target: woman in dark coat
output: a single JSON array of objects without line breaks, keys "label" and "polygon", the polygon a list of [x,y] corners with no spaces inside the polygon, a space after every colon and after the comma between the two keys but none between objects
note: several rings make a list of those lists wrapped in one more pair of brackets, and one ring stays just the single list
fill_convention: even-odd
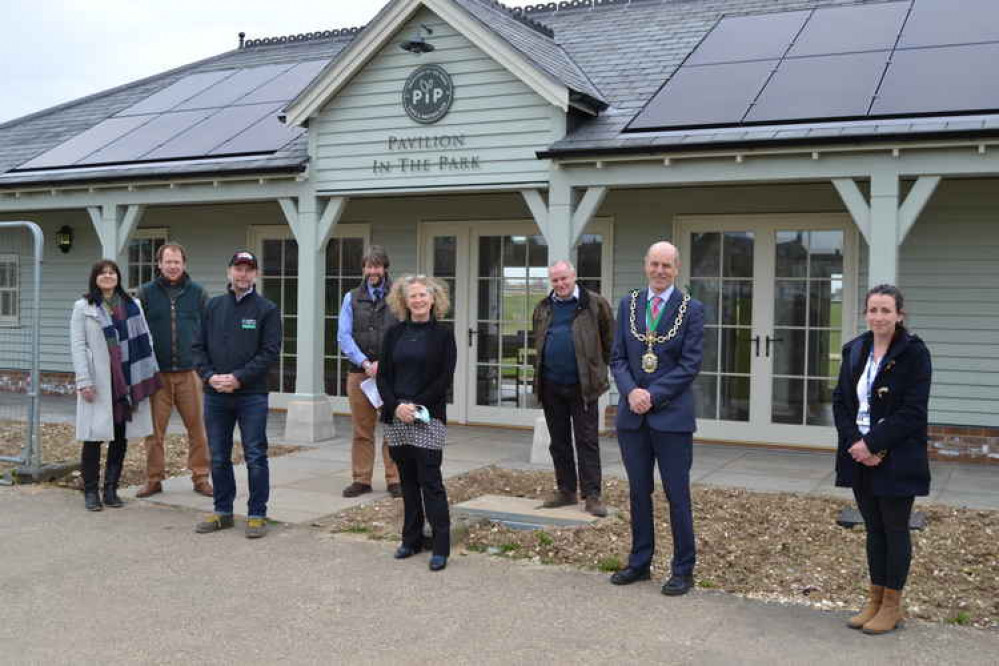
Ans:
[{"label": "woman in dark coat", "polygon": [[382,416],[386,429],[390,455],[398,466],[404,502],[404,520],[401,543],[394,556],[404,560],[422,549],[422,529],[426,517],[432,528],[433,551],[429,563],[429,569],[436,572],[445,568],[450,551],[450,527],[448,503],[441,472],[442,457],[446,431],[446,406],[448,389],[452,385],[456,362],[456,345],[452,329],[437,320],[449,310],[448,292],[442,283],[425,276],[408,276],[394,283],[387,302],[400,321],[386,332],[377,377],[377,386],[383,401]]},{"label": "woman in dark coat", "polygon": [[873,635],[892,631],[903,620],[902,593],[910,567],[912,552],[909,521],[915,496],[925,496],[929,493],[930,475],[927,450],[927,413],[931,379],[931,354],[919,337],[909,333],[902,324],[904,314],[902,293],[893,285],[878,285],[866,295],[865,316],[869,331],[844,345],[838,385],[834,393],[834,412],[839,441],[836,465],[836,486],[852,488],[867,531],[866,547],[870,579],[869,599],[860,613],[850,619],[847,625]]}]

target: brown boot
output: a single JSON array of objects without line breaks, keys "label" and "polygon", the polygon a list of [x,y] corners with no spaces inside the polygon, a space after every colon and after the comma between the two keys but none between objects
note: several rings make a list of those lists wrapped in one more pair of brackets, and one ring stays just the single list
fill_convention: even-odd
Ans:
[{"label": "brown boot", "polygon": [[193,491],[196,493],[206,497],[213,497],[213,488],[211,484],[207,479],[202,478],[193,481]]},{"label": "brown boot", "polygon": [[557,490],[545,499],[541,506],[544,508],[554,508],[574,505],[578,503],[576,493],[562,490]]},{"label": "brown boot", "polygon": [[145,498],[162,492],[162,484],[158,481],[147,481],[136,493],[136,498]]},{"label": "brown boot", "polygon": [[869,590],[869,595],[868,600],[859,613],[848,620],[848,627],[855,629],[862,629],[865,623],[871,620],[877,613],[881,606],[884,590],[883,586],[871,584]]},{"label": "brown boot", "polygon": [[863,633],[868,634],[883,634],[893,630],[903,622],[904,614],[902,604],[902,590],[893,590],[889,588],[885,588],[880,608],[875,616],[863,625]]}]

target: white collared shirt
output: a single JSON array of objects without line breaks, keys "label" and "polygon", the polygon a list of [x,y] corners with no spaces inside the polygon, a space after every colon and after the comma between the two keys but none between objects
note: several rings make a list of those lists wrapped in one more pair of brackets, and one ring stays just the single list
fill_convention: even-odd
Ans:
[{"label": "white collared shirt", "polygon": [[647,302],[650,303],[655,296],[659,296],[662,300],[662,306],[666,305],[671,297],[676,285],[672,285],[662,292],[657,293],[649,286],[647,290]]},{"label": "white collared shirt", "polygon": [[573,287],[574,288],[573,292],[570,297],[563,299],[559,297],[553,290],[552,295],[553,300],[559,302],[569,302],[573,300],[578,300],[580,296],[580,292],[578,284]]}]

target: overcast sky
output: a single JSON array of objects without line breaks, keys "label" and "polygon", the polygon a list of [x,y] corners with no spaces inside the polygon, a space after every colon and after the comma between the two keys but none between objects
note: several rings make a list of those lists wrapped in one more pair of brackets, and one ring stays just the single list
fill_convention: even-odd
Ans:
[{"label": "overcast sky", "polygon": [[[385,3],[379,0],[91,0],[0,0],[0,119],[0,123],[235,48],[240,30],[252,38],[364,25]],[[509,6],[532,4],[526,0],[504,1]]]}]

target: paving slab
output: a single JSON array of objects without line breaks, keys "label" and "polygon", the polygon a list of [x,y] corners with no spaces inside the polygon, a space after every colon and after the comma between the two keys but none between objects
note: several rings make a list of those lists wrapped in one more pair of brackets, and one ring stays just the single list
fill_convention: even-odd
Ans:
[{"label": "paving slab", "polygon": [[458,517],[464,516],[474,520],[485,519],[518,529],[536,529],[548,526],[569,527],[580,527],[593,524],[600,519],[581,510],[579,505],[554,508],[543,508],[536,499],[495,495],[484,495],[452,506],[452,514]]}]

